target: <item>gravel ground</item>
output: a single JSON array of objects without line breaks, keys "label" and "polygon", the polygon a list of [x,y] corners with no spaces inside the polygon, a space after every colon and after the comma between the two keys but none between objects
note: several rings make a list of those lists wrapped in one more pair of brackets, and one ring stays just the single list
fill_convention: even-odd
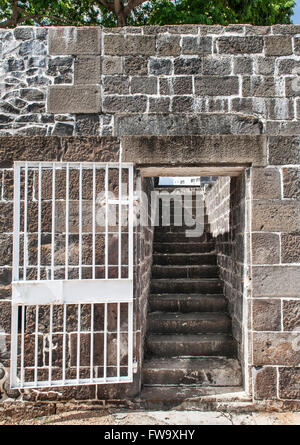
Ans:
[{"label": "gravel ground", "polygon": [[[78,411],[67,412],[57,415],[42,417],[24,421],[17,422],[17,424],[30,425],[108,425],[112,426],[117,425],[300,425],[300,413],[257,413],[241,414],[217,412],[183,411],[147,411],[143,412],[137,411],[118,411],[112,412],[103,410],[99,411]],[[11,422],[2,421],[0,424],[4,425]]]}]

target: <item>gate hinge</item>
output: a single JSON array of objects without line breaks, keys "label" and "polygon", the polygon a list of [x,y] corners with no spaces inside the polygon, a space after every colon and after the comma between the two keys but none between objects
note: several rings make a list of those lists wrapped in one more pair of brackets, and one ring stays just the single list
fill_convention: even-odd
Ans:
[{"label": "gate hinge", "polygon": [[133,363],[132,367],[133,373],[137,373],[137,361],[134,360]]}]

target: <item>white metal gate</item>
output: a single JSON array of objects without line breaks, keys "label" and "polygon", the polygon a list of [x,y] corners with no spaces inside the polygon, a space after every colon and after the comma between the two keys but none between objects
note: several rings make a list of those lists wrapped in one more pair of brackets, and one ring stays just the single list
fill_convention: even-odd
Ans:
[{"label": "white metal gate", "polygon": [[14,169],[14,224],[13,257],[12,311],[11,364],[11,387],[16,388],[30,388],[73,385],[132,382],[133,340],[133,165],[124,163],[34,162],[16,162]]}]

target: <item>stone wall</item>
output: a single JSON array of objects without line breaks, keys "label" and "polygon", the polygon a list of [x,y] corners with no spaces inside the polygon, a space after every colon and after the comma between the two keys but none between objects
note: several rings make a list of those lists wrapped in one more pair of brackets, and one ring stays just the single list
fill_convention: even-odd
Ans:
[{"label": "stone wall", "polygon": [[1,92],[0,113],[0,134],[47,135],[69,136],[74,135],[180,134],[232,134],[299,134],[299,94],[298,76],[300,67],[300,26],[253,27],[248,25],[222,26],[199,26],[195,25],[114,29],[110,28],[45,28],[21,27],[14,30],[0,30],[1,52],[4,60],[0,73]]},{"label": "stone wall", "polygon": [[238,357],[243,367],[245,365],[244,356],[245,348],[243,334],[243,306],[245,303],[244,296],[246,291],[245,286],[245,276],[247,269],[247,264],[245,264],[245,250],[247,247],[245,244],[246,220],[245,222],[246,210],[245,204],[246,196],[245,174],[238,177],[220,177],[209,192],[205,195],[205,200],[211,232],[216,240],[216,245],[217,259],[221,278],[224,284],[224,294],[228,303],[228,311],[232,320],[232,333],[238,344]]}]

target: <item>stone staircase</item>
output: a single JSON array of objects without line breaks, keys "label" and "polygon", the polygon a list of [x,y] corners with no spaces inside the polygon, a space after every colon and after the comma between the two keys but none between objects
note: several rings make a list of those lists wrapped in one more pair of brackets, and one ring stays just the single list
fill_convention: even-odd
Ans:
[{"label": "stone staircase", "polygon": [[143,397],[152,399],[160,395],[167,400],[176,393],[180,399],[180,392],[206,395],[237,391],[241,391],[242,377],[240,365],[236,357],[237,348],[231,332],[231,320],[226,311],[227,303],[223,293],[223,284],[219,277],[215,249],[215,243],[209,229],[207,214],[204,218],[204,233],[196,238],[186,238],[185,226],[177,227],[172,224],[173,209],[170,226],[155,227],[154,240],[152,276],[145,351],[145,358],[143,368]]}]

